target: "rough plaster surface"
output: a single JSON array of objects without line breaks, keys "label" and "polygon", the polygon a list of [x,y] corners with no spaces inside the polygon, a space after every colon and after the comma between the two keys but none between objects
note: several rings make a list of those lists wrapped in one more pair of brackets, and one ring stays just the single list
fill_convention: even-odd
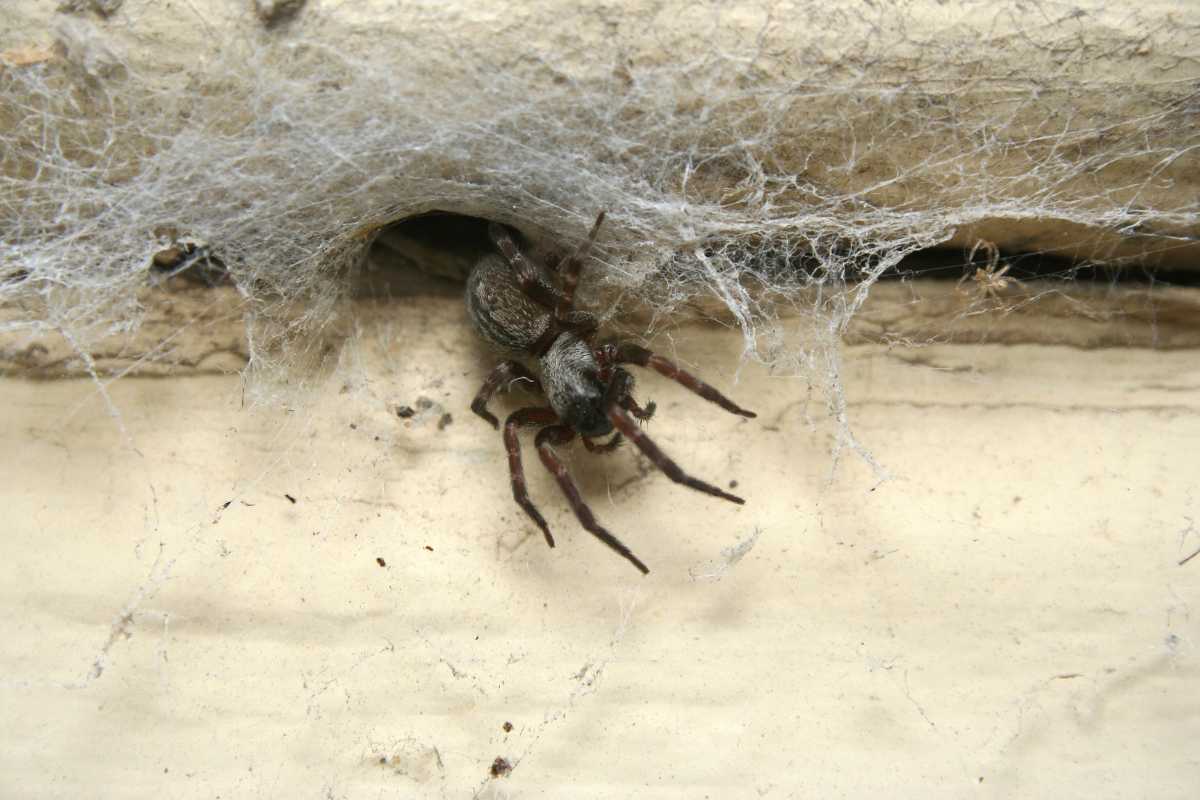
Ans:
[{"label": "rough plaster surface", "polygon": [[[1021,345],[848,348],[842,376],[854,428],[890,477],[847,455],[831,478],[829,419],[800,383],[744,367],[733,384],[739,337],[717,329],[683,327],[655,342],[761,414],[749,422],[727,416],[654,375],[642,379],[638,396],[660,403],[651,435],[699,477],[738,482],[741,509],[677,488],[625,448],[603,460],[572,450],[571,464],[597,514],[652,567],[646,579],[579,529],[550,479],[527,452],[531,491],[560,540],[550,551],[511,500],[501,439],[466,407],[492,358],[469,333],[459,298],[452,293],[358,305],[332,373],[296,390],[292,407],[254,409],[220,360],[188,375],[123,379],[107,387],[117,420],[88,379],[0,380],[6,423],[0,430],[5,518],[0,549],[0,796],[40,798],[716,797],[1193,797],[1200,778],[1197,644],[1200,560],[1178,563],[1200,547],[1194,456],[1200,447],[1200,370],[1193,352]],[[425,397],[433,404],[405,420],[395,410]],[[497,755],[515,765],[508,778],[488,777]]]}]

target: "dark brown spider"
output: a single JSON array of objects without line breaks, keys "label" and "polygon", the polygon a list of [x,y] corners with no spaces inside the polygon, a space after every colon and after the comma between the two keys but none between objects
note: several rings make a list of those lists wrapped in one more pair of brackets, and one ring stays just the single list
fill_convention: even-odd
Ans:
[{"label": "dark brown spider", "polygon": [[[471,405],[473,411],[498,429],[499,420],[487,410],[487,403],[500,388],[521,379],[545,394],[550,407],[527,407],[514,412],[505,421],[503,434],[508,457],[514,499],[541,529],[549,546],[555,545],[546,521],[530,500],[526,488],[518,436],[521,427],[542,426],[534,441],[541,461],[554,476],[582,526],[646,574],[649,570],[627,547],[598,523],[553,447],[566,444],[579,435],[590,452],[609,453],[626,437],[674,482],[743,505],[744,500],[685,473],[633,421],[650,419],[656,407],[651,401],[644,409],[632,398],[633,376],[618,365],[631,363],[654,370],[734,414],[754,418],[755,413],[742,409],[709,385],[649,350],[630,344],[592,344],[599,326],[592,315],[574,310],[574,298],[581,266],[596,238],[605,215],[600,212],[587,239],[552,271],[522,254],[508,230],[493,222],[488,232],[502,255],[486,254],[469,274],[466,295],[468,311],[478,331],[486,340],[518,356],[537,359],[541,379],[517,360],[505,360],[491,372]],[[612,438],[602,444],[592,440],[612,433]]]}]

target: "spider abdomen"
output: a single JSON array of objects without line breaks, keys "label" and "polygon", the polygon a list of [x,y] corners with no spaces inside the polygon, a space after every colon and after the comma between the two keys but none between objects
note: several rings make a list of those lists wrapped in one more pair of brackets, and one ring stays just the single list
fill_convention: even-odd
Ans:
[{"label": "spider abdomen", "polygon": [[550,312],[531,299],[519,286],[509,266],[499,255],[489,254],[480,260],[468,277],[466,295],[468,312],[476,329],[485,340],[504,349],[523,353],[531,351],[552,322]]}]

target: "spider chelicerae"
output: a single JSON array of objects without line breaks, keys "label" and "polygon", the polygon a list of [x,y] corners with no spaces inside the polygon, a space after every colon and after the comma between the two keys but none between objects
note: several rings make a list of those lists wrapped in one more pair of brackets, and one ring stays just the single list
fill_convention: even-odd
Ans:
[{"label": "spider chelicerae", "polygon": [[483,339],[519,357],[537,361],[533,371],[517,360],[502,361],[490,374],[470,406],[474,412],[498,429],[500,421],[486,407],[498,389],[523,380],[546,395],[550,407],[525,407],[509,415],[503,427],[514,499],[541,530],[551,548],[555,543],[545,519],[531,501],[526,488],[518,436],[521,427],[542,426],[534,439],[539,458],[556,480],[582,526],[646,574],[647,566],[598,522],[553,447],[565,445],[579,435],[590,453],[610,453],[626,438],[674,482],[741,505],[745,500],[687,474],[644,433],[635,420],[646,421],[655,413],[655,403],[640,406],[632,396],[633,376],[619,365],[632,364],[654,370],[734,414],[752,418],[757,415],[736,405],[715,389],[661,356],[634,344],[593,343],[599,329],[596,317],[573,308],[581,267],[596,238],[606,214],[601,211],[585,241],[552,270],[522,253],[507,228],[492,222],[488,231],[500,254],[485,254],[468,276],[466,298],[469,315]]}]

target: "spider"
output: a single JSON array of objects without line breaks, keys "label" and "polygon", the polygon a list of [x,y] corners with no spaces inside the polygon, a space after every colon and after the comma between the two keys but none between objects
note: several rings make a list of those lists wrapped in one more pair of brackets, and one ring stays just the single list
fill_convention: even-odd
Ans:
[{"label": "spider", "polygon": [[471,405],[472,411],[498,429],[500,421],[486,407],[499,388],[523,380],[545,394],[550,406],[521,408],[507,417],[503,429],[514,500],[540,528],[550,548],[556,544],[544,518],[530,500],[526,487],[518,434],[522,427],[541,426],[534,443],[541,461],[553,475],[581,525],[643,573],[650,572],[643,562],[598,522],[553,447],[567,444],[578,435],[590,453],[610,453],[626,438],[674,482],[741,505],[745,500],[687,474],[650,439],[634,420],[648,421],[656,410],[653,401],[642,408],[632,396],[633,376],[619,365],[632,364],[654,370],[731,413],[750,418],[757,415],[736,405],[720,392],[661,356],[633,344],[593,343],[599,327],[596,318],[573,307],[581,266],[597,237],[606,213],[601,211],[587,238],[552,270],[523,254],[506,228],[493,221],[488,233],[499,252],[483,256],[468,276],[466,295],[468,313],[483,339],[519,357],[536,360],[538,376],[518,360],[504,360],[489,375]]},{"label": "spider", "polygon": [[1012,265],[1008,264],[999,270],[995,270],[1000,258],[998,247],[993,243],[982,239],[977,241],[971,250],[967,258],[968,264],[972,261],[977,251],[982,249],[986,252],[988,260],[986,268],[976,268],[974,274],[966,273],[960,279],[956,287],[962,293],[962,284],[972,278],[977,284],[977,291],[982,298],[1000,299],[1000,293],[1008,289],[1010,284],[1021,286],[1021,282],[1014,277],[1006,276]]}]

